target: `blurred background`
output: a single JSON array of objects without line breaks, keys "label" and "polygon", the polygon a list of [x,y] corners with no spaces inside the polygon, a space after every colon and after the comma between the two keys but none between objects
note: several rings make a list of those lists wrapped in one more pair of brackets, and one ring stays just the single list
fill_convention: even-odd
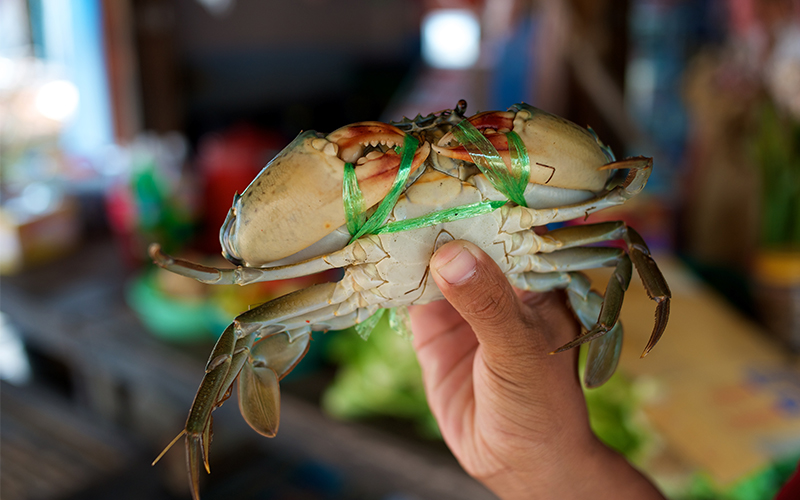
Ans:
[{"label": "blurred background", "polygon": [[[639,229],[654,251],[674,293],[671,322],[661,343],[644,361],[637,358],[652,327],[653,306],[637,280],[631,286],[622,315],[627,335],[620,371],[605,387],[587,392],[593,427],[603,440],[624,453],[674,499],[770,499],[800,459],[800,111],[800,1],[791,0],[213,0],[0,0],[0,477],[2,499],[181,499],[189,496],[182,446],[176,446],[153,468],[149,463],[182,427],[213,342],[228,322],[247,307],[331,276],[247,286],[208,287],[154,269],[145,254],[148,243],[158,241],[168,251],[213,265],[222,265],[217,234],[232,199],[301,130],[329,131],[358,120],[399,120],[451,108],[466,98],[470,114],[524,101],[593,128],[618,156],[654,156],[654,172],[644,193],[621,208],[594,214],[587,222],[622,219]],[[202,481],[203,499],[485,499],[493,496],[463,473],[440,439],[425,402],[418,367],[409,342],[381,322],[366,343],[353,331],[315,335],[309,355],[283,383],[282,432],[270,441],[248,430],[232,401],[216,412],[210,475]],[[600,289],[608,273],[591,272]]]}]

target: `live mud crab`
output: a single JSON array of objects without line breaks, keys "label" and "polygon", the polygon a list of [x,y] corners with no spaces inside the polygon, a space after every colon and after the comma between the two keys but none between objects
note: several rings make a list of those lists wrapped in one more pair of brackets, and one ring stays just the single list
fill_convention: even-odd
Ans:
[{"label": "live mud crab", "polygon": [[[652,158],[638,157],[617,161],[592,131],[526,104],[516,104],[504,112],[483,112],[465,119],[466,102],[462,101],[453,109],[392,123],[365,122],[348,125],[327,135],[313,131],[303,132],[270,162],[235,201],[219,233],[224,256],[237,267],[228,269],[212,268],[168,256],[154,243],[149,252],[155,263],[165,269],[210,284],[244,284],[302,276],[335,268],[345,270],[340,281],[315,285],[275,299],[240,314],[222,333],[212,352],[183,431],[175,439],[185,436],[190,482],[196,499],[201,461],[207,470],[213,410],[227,399],[237,378],[239,407],[247,423],[261,435],[275,436],[279,421],[279,380],[291,371],[308,350],[312,332],[368,325],[379,310],[404,311],[403,307],[443,298],[427,271],[432,252],[447,241],[464,238],[486,250],[517,288],[540,291],[564,288],[572,309],[586,331],[553,353],[589,343],[583,383],[592,388],[605,382],[618,366],[623,330],[617,318],[635,266],[649,295],[656,303],[655,326],[643,355],[650,351],[664,332],[669,314],[670,290],[641,236],[621,221],[578,225],[543,231],[544,225],[585,217],[598,210],[621,204],[642,190],[652,169]],[[578,271],[601,266],[615,267],[603,296],[590,289],[590,281]],[[623,248],[597,245],[615,240],[624,242]]]}]

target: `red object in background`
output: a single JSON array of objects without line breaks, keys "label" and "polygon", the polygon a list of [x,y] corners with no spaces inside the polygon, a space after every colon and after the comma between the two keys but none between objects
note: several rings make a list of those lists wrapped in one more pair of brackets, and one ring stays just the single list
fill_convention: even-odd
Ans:
[{"label": "red object in background", "polygon": [[203,213],[203,232],[198,243],[202,251],[214,254],[220,252],[219,231],[231,206],[235,192],[242,193],[264,166],[288,143],[283,136],[277,133],[266,131],[247,125],[240,125],[221,133],[210,134],[202,138],[198,147],[197,165],[203,187],[203,198],[201,202]]},{"label": "red object in background", "polygon": [[776,496],[774,500],[796,500],[800,499],[800,470],[797,470]]},{"label": "red object in background", "polygon": [[105,204],[108,221],[114,235],[118,250],[125,265],[132,269],[139,265],[143,254],[137,254],[136,222],[137,218],[135,203],[127,185],[119,183],[110,187],[105,196]]}]

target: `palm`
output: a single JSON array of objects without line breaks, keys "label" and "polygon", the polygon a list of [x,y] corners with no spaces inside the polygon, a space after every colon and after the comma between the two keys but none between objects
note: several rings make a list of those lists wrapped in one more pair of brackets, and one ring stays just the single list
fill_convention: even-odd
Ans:
[{"label": "palm", "polygon": [[[524,293],[517,302],[524,324],[516,324],[518,332],[508,331],[508,341],[518,343],[513,348],[514,356],[497,356],[479,343],[472,328],[448,302],[442,301],[415,308],[412,313],[415,347],[424,372],[425,384],[431,409],[439,422],[444,439],[467,471],[478,477],[488,477],[515,464],[509,462],[532,459],[547,442],[549,433],[556,432],[565,414],[585,428],[586,412],[575,369],[576,356],[575,352],[552,356],[546,355],[555,346],[574,335],[577,328],[560,295]],[[515,329],[511,321],[508,328]]]}]

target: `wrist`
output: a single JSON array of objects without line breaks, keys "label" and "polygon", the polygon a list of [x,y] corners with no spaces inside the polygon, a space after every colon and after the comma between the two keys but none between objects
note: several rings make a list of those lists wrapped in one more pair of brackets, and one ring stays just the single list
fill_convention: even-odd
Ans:
[{"label": "wrist", "polygon": [[528,460],[525,467],[504,471],[491,477],[483,479],[483,483],[503,500],[541,500],[557,498],[561,500],[582,500],[588,498],[595,500],[611,499],[618,500],[632,499],[641,500],[665,500],[654,485],[623,457],[603,444],[592,435],[583,445],[570,447],[569,449],[547,454],[548,460]]}]

